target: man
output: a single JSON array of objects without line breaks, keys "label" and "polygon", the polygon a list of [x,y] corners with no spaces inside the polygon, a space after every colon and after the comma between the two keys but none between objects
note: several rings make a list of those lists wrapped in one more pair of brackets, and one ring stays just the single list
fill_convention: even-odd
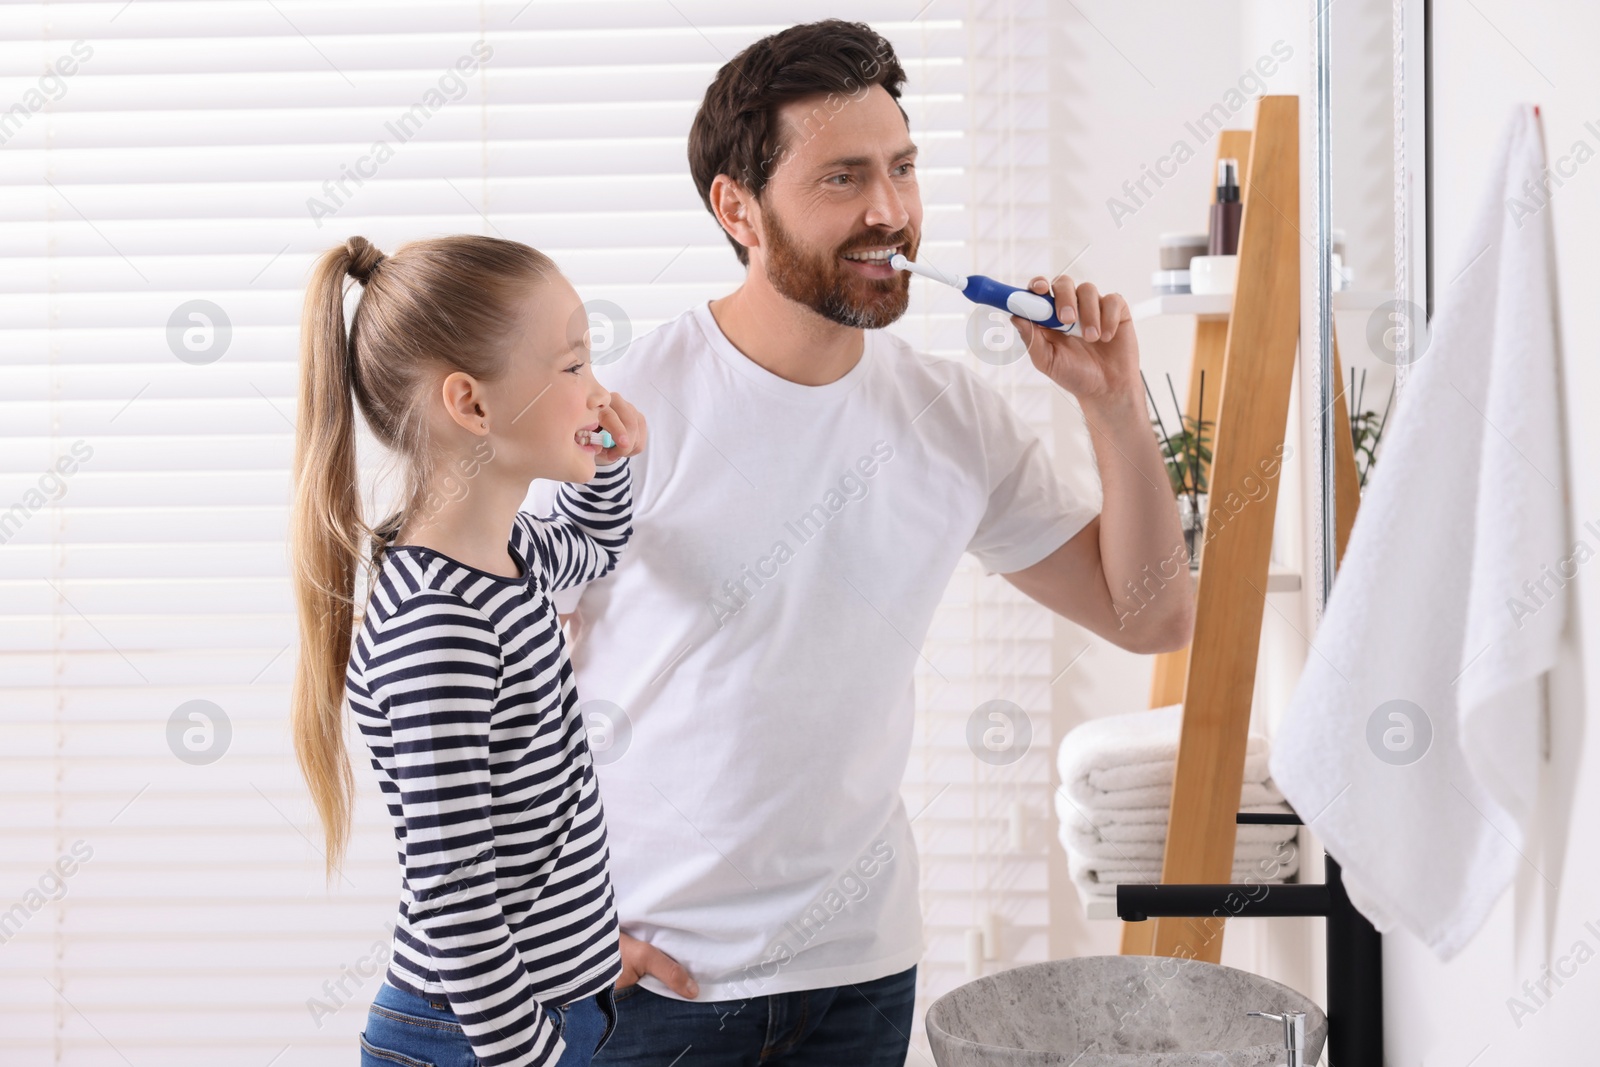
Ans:
[{"label": "man", "polygon": [[604,377],[649,415],[653,448],[635,461],[635,536],[616,571],[557,602],[577,617],[574,663],[589,721],[603,732],[594,747],[609,828],[624,955],[616,1028],[595,1063],[608,1065],[903,1064],[922,947],[913,834],[899,792],[913,733],[913,669],[935,608],[964,551],[1047,607],[1128,649],[1154,653],[1188,644],[1194,597],[1186,568],[1135,612],[1119,610],[1116,595],[1150,566],[1184,559],[1175,502],[1145,415],[1136,341],[1126,301],[1061,275],[1052,286],[1061,318],[1082,320],[1081,340],[1014,319],[1036,367],[1078,398],[1090,427],[1105,500],[1099,513],[1058,484],[1037,438],[994,391],[958,362],[921,356],[881,329],[906,311],[909,277],[886,264],[894,250],[915,258],[922,220],[913,143],[898,98],[905,75],[887,42],[865,26],[835,20],[792,28],[755,43],[719,71],[694,122],[688,147],[695,184],[749,273],[741,286],[636,341]]}]

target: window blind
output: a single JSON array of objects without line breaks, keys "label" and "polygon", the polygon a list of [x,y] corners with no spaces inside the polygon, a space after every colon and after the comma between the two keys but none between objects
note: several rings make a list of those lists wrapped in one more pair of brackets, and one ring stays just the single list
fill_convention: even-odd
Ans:
[{"label": "window blind", "polygon": [[[351,739],[361,797],[344,878],[324,889],[320,838],[285,729],[296,634],[285,549],[301,287],[318,252],[357,233],[387,250],[412,237],[474,231],[525,241],[552,255],[587,300],[614,304],[635,336],[738,283],[741,270],[688,180],[684,139],[701,94],[718,66],[752,40],[793,23],[838,14],[870,22],[893,42],[910,78],[904,103],[920,146],[926,258],[975,270],[1039,269],[1038,249],[1016,244],[1017,211],[1036,211],[1043,111],[1018,78],[1023,2],[744,3],[538,0],[519,3],[117,2],[0,5],[0,619],[0,679],[10,741],[0,753],[0,1057],[7,1064],[346,1063],[383,970],[400,877],[390,829],[358,739]],[[927,642],[918,743],[904,790],[922,849],[928,943],[921,1002],[966,979],[974,928],[1001,933],[984,970],[1043,957],[1048,801],[1049,616],[968,560],[952,583]],[[923,349],[977,366],[1048,436],[1051,391],[1027,365],[987,363],[968,347],[969,305],[919,284],[898,331]],[[975,761],[965,735],[976,705],[1003,697],[1029,712],[1034,740],[1019,762]],[[381,458],[362,455],[375,498],[384,484]]]}]

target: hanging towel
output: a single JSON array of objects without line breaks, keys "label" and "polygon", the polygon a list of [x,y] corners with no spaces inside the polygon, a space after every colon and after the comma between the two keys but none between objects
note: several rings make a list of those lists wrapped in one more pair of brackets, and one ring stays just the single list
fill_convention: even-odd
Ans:
[{"label": "hanging towel", "polygon": [[1553,665],[1567,613],[1566,583],[1591,553],[1568,539],[1548,214],[1526,201],[1528,188],[1539,189],[1544,155],[1532,107],[1520,106],[1497,142],[1494,171],[1457,265],[1441,276],[1431,344],[1412,365],[1393,414],[1310,654],[1273,743],[1271,777],[1341,865],[1352,900],[1379,930],[1407,928],[1447,961],[1471,939],[1517,872],[1538,790],[1544,676]]},{"label": "hanging towel", "polygon": [[[1088,808],[1157,808],[1164,814],[1169,808],[1181,727],[1181,704],[1144,711],[1106,716],[1078,725],[1063,738],[1056,757],[1063,788],[1073,803]],[[1269,804],[1283,800],[1282,796],[1265,783],[1269,775],[1266,738],[1251,733],[1247,743],[1242,804]]]}]

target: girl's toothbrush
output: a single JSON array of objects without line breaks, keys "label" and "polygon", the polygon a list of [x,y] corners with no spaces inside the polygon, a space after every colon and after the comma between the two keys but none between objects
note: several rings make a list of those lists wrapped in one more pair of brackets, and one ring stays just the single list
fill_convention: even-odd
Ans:
[{"label": "girl's toothbrush", "polygon": [[945,284],[963,292],[969,300],[997,308],[1047,327],[1071,334],[1078,330],[1079,321],[1065,324],[1056,316],[1054,303],[1048,296],[1035,293],[1030,290],[1011,286],[982,275],[950,276],[930,266],[911,262],[903,254],[894,254],[889,261],[892,268],[917,274]]},{"label": "girl's toothbrush", "polygon": [[584,443],[596,444],[605,449],[612,449],[615,445],[615,441],[607,430],[603,429],[599,431],[582,431],[585,435]]}]

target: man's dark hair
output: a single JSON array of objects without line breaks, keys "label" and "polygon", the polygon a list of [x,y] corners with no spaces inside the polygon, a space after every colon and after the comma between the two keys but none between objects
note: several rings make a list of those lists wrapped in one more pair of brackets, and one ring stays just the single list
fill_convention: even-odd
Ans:
[{"label": "man's dark hair", "polygon": [[[726,174],[758,198],[769,178],[792,146],[783,139],[776,120],[778,108],[794,100],[816,96],[826,97],[800,125],[815,132],[812,122],[823,123],[851,100],[859,100],[875,85],[881,86],[898,102],[906,76],[888,41],[865,24],[832,19],[792,27],[754,42],[722,67],[706,91],[688,137],[688,158],[694,182],[709,211],[712,180],[719,174]],[[726,233],[742,264],[749,265],[748,250]]]}]

